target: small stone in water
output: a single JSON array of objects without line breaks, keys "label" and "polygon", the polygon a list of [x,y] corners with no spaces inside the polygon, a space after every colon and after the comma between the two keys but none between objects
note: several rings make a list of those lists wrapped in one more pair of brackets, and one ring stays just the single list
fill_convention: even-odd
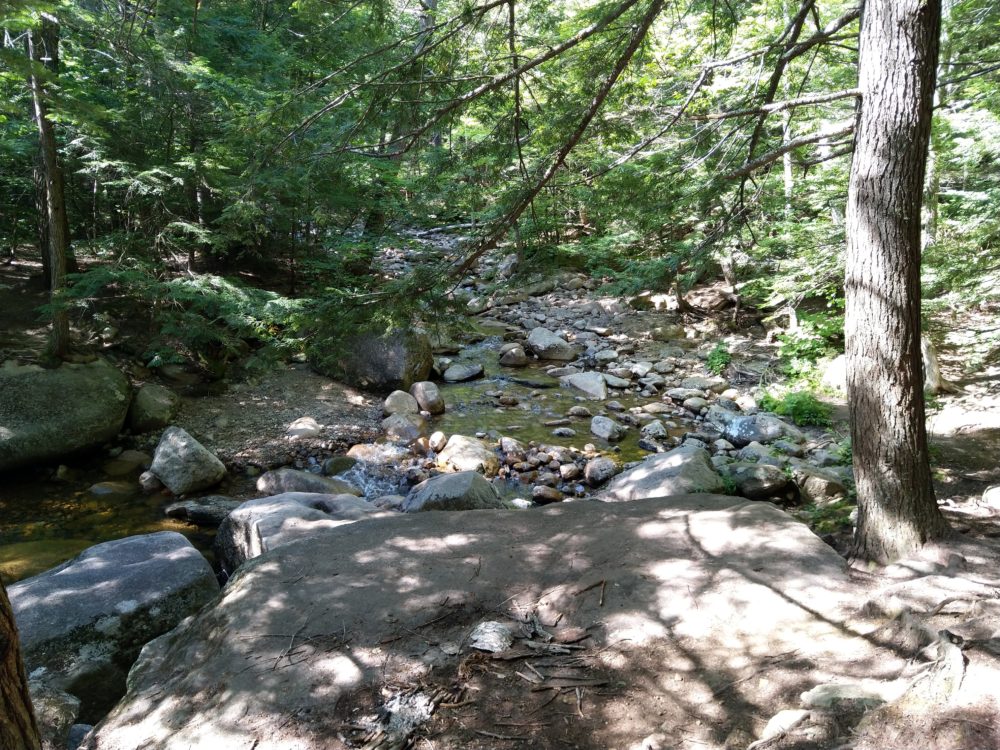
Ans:
[{"label": "small stone in water", "polygon": [[576,436],[576,431],[571,428],[567,427],[557,427],[552,433],[554,436],[562,438],[568,438]]}]

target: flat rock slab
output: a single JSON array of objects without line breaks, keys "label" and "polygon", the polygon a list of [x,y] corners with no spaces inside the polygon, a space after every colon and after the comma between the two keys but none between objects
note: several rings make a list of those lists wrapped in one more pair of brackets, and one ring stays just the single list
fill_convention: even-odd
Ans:
[{"label": "flat rock slab", "polygon": [[213,598],[220,589],[209,563],[184,536],[175,532],[159,532],[98,544],[54,569],[10,586],[9,594],[21,638],[22,651],[28,672],[82,699],[82,718],[92,721],[111,706],[124,691],[125,676],[144,644],[169,630]]},{"label": "flat rock slab", "polygon": [[[84,745],[91,750],[219,748],[325,750],[348,747],[341,735],[382,689],[448,688],[456,679],[472,688],[464,694],[473,702],[461,723],[443,706],[430,721],[436,748],[499,748],[490,737],[511,732],[544,750],[566,747],[564,733],[573,731],[571,746],[581,748],[633,748],[657,730],[675,739],[663,747],[685,747],[685,735],[721,750],[737,714],[770,715],[783,705],[796,705],[818,660],[829,678],[844,677],[864,658],[868,675],[900,666],[873,657],[874,645],[848,633],[843,624],[851,587],[841,558],[802,525],[772,505],[701,494],[615,505],[581,501],[529,511],[433,512],[372,520],[321,531],[250,561],[230,581],[219,601],[147,648],[131,676],[129,693]],[[498,660],[459,670],[469,656],[468,638],[478,624],[508,614],[563,632],[586,628],[570,654],[602,688],[584,687],[581,713],[572,690],[547,708],[541,706],[553,693],[533,691],[522,661]],[[522,722],[514,729],[498,727],[504,720]]]},{"label": "flat rock slab", "polygon": [[642,463],[621,473],[612,480],[601,495],[601,499],[612,502],[630,501],[654,497],[664,497],[694,493],[707,493],[720,492],[723,488],[723,480],[711,463],[708,451],[699,447],[683,446],[665,453],[647,457]]}]

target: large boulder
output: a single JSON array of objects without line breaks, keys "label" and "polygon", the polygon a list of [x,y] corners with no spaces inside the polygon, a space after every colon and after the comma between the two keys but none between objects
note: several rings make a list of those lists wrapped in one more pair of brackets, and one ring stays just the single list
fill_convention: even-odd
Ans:
[{"label": "large boulder", "polygon": [[[164,750],[234,748],[317,750],[365,744],[336,738],[366,716],[423,701],[431,706],[469,655],[468,640],[478,621],[497,618],[497,603],[547,630],[546,637],[576,639],[573,654],[549,659],[583,665],[569,673],[557,663],[536,686],[516,678],[523,662],[494,660],[478,677],[477,709],[459,724],[443,705],[432,726],[436,747],[506,747],[491,738],[509,717],[532,717],[513,731],[526,737],[522,747],[553,747],[553,725],[564,726],[565,702],[546,703],[533,689],[608,682],[615,690],[585,689],[593,706],[574,715],[571,746],[581,749],[681,746],[675,740],[644,741],[653,733],[704,738],[706,746],[718,747],[754,718],[724,710],[731,693],[745,706],[795,706],[810,665],[830,679],[850,679],[860,664],[875,664],[878,646],[843,625],[843,610],[852,587],[842,559],[802,524],[769,504],[704,495],[615,505],[583,502],[561,503],[528,512],[421,513],[367,521],[318,532],[247,563],[228,584],[219,602],[146,648],[130,679],[130,692],[86,742],[87,750]],[[527,643],[518,624],[513,656],[569,650],[536,638]],[[404,747],[405,738],[394,737],[383,746]],[[694,695],[706,710],[689,710]]]},{"label": "large boulder", "polygon": [[183,429],[178,427],[169,427],[163,433],[155,451],[150,470],[175,496],[211,487],[219,483],[226,474],[226,468],[217,457]]},{"label": "large boulder", "polygon": [[433,357],[430,342],[426,334],[412,330],[397,330],[381,334],[375,332],[361,333],[341,339],[315,337],[309,361],[320,374],[341,379],[350,385],[385,394],[396,389],[408,390],[413,383],[426,380],[433,366]]},{"label": "large boulder", "polygon": [[711,464],[709,453],[702,448],[682,446],[668,452],[647,457],[642,463],[619,474],[607,486],[601,496],[603,500],[613,502],[696,493],[718,493],[724,488],[723,480]]},{"label": "large boulder", "polygon": [[527,340],[527,347],[537,355],[540,359],[562,361],[570,361],[575,359],[577,355],[573,346],[553,332],[543,327],[536,327],[530,333]]},{"label": "large boulder", "polygon": [[499,460],[497,454],[480,440],[460,435],[451,435],[445,447],[438,455],[438,464],[459,472],[470,471],[477,471],[489,477],[494,476],[499,468]]},{"label": "large boulder", "polygon": [[13,584],[8,591],[19,631],[25,664],[29,673],[58,689],[67,691],[81,700],[81,721],[95,721],[125,693],[125,676],[145,643],[175,627],[179,622],[202,607],[218,593],[219,587],[210,565],[185,537],[175,532],[160,532],[102,543],[86,550],[74,559],[40,575]]},{"label": "large boulder", "polygon": [[179,411],[181,404],[180,397],[172,390],[164,386],[153,383],[145,383],[136,391],[129,408],[127,417],[128,425],[132,432],[137,434],[165,428],[170,424]]},{"label": "large boulder", "polygon": [[414,487],[407,496],[402,509],[406,512],[412,512],[436,510],[472,510],[504,507],[502,500],[494,486],[476,471],[465,471],[457,473],[441,475],[424,481]]},{"label": "large boulder", "polygon": [[288,492],[277,495],[246,501],[228,515],[219,528],[215,543],[216,556],[225,571],[230,574],[250,559],[322,529],[384,515],[379,509],[354,495],[299,492]]},{"label": "large boulder", "polygon": [[327,477],[287,467],[266,472],[257,479],[256,488],[258,492],[268,495],[278,495],[284,493],[300,493],[347,494],[361,497],[362,491],[347,481],[331,477]]},{"label": "large boulder", "polygon": [[128,381],[120,371],[103,359],[85,364],[64,364],[52,370],[32,365],[20,366],[9,363],[0,368],[0,471],[59,458],[75,452],[100,446],[117,435],[124,423],[130,400],[130,387]]}]

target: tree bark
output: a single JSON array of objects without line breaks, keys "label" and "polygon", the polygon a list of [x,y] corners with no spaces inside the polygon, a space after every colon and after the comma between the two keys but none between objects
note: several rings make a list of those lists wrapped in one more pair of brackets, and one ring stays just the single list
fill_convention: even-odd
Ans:
[{"label": "tree bark", "polygon": [[45,85],[40,74],[46,55],[54,59],[55,51],[47,52],[44,48],[58,44],[58,25],[51,16],[43,15],[41,32],[30,30],[27,36],[31,71],[29,79],[39,140],[45,186],[45,205],[48,230],[48,247],[41,250],[49,256],[51,300],[54,306],[49,346],[49,353],[56,358],[62,358],[67,354],[70,342],[67,310],[61,306],[61,293],[65,285],[69,239],[62,172],[59,164],[53,122],[48,118]]},{"label": "tree bark", "polygon": [[10,603],[2,580],[0,580],[0,747],[4,750],[36,750],[42,746],[28,691],[26,673],[21,656],[17,631]]},{"label": "tree bark", "polygon": [[879,562],[893,561],[914,551],[930,539],[944,537],[949,529],[937,507],[932,483],[927,444],[920,343],[920,301],[921,203],[930,131],[940,29],[940,0],[868,0],[863,10],[860,37],[859,86],[862,96],[857,122],[847,210],[846,309],[845,331],[848,363],[848,396],[859,515],[854,551],[858,557]]}]

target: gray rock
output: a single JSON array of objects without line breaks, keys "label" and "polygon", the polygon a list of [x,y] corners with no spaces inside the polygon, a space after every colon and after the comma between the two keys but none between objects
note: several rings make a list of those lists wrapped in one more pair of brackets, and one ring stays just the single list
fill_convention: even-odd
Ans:
[{"label": "gray rock", "polygon": [[204,497],[176,502],[167,506],[164,511],[167,517],[184,519],[197,526],[215,527],[219,526],[230,512],[240,505],[241,501],[219,495],[212,495]]},{"label": "gray rock", "polygon": [[132,432],[137,434],[162,429],[169,425],[176,416],[180,408],[181,402],[180,397],[173,391],[161,385],[150,383],[146,383],[137,390],[128,411],[127,419],[128,425]]},{"label": "gray rock", "polygon": [[116,436],[123,426],[130,399],[129,382],[119,370],[102,359],[88,364],[64,364],[55,369],[46,370],[36,366],[17,366],[7,362],[0,371],[0,471],[54,459],[85,449],[97,447]]},{"label": "gray rock", "polygon": [[627,388],[631,385],[631,381],[625,378],[606,373],[603,376],[607,385],[612,388],[623,389]]},{"label": "gray rock", "polygon": [[589,398],[596,400],[603,400],[607,398],[608,394],[607,384],[603,374],[596,372],[584,372],[567,375],[560,378],[561,384],[575,389],[583,393]]},{"label": "gray rock", "polygon": [[610,442],[615,442],[623,438],[627,429],[608,417],[602,416],[596,416],[592,418],[590,426],[590,432],[600,438]]},{"label": "gray rock", "polygon": [[705,398],[705,392],[699,389],[683,388],[671,388],[666,391],[666,395],[673,400],[676,401],[682,402],[690,398]]},{"label": "gray rock", "polygon": [[337,495],[344,494],[359,496],[363,494],[358,488],[346,481],[286,467],[266,472],[257,479],[256,486],[257,491],[263,494],[271,496],[287,493],[316,493]]},{"label": "gray rock", "polygon": [[709,405],[706,399],[699,397],[693,397],[684,400],[682,406],[689,411],[695,414],[698,414]]},{"label": "gray rock", "polygon": [[394,414],[382,420],[381,426],[388,440],[394,443],[409,445],[425,435],[427,431],[426,421],[418,414]]},{"label": "gray rock", "polygon": [[726,465],[724,471],[735,483],[739,495],[754,500],[761,500],[777,496],[789,485],[789,478],[781,469],[767,464],[738,462]]},{"label": "gray rock", "polygon": [[397,414],[406,415],[419,413],[421,408],[416,398],[410,393],[400,390],[396,390],[389,394],[383,402],[383,415],[388,416]]},{"label": "gray rock", "polygon": [[445,409],[445,403],[436,384],[430,381],[420,381],[413,384],[410,388],[409,392],[416,400],[421,410],[426,411],[433,415],[444,413]]},{"label": "gray rock", "polygon": [[504,507],[496,488],[477,471],[462,471],[457,473],[440,475],[427,480],[415,486],[407,496],[403,508],[407,513],[436,510],[453,511]]},{"label": "gray rock", "polygon": [[350,456],[333,456],[324,460],[322,464],[322,473],[329,476],[337,475],[350,470],[357,464],[357,459]]},{"label": "gray rock", "polygon": [[461,435],[451,435],[445,447],[438,455],[438,463],[459,472],[474,471],[480,472],[489,477],[495,476],[499,468],[499,461],[495,452],[479,440]]},{"label": "gray rock", "polygon": [[661,420],[653,420],[642,427],[640,431],[644,437],[655,440],[661,440],[669,437],[669,433]]},{"label": "gray rock", "polygon": [[691,376],[684,378],[681,382],[681,387],[687,389],[693,389],[720,393],[728,387],[728,382],[720,377]]},{"label": "gray rock", "polygon": [[299,492],[288,492],[247,501],[231,512],[220,526],[215,543],[216,556],[226,572],[231,573],[247,561],[319,530],[370,518],[380,517],[386,514],[368,502],[353,495]]},{"label": "gray rock", "polygon": [[500,365],[507,367],[523,367],[529,364],[530,360],[524,348],[519,344],[514,344],[511,348],[501,353],[499,361]]},{"label": "gray rock", "polygon": [[709,453],[701,447],[680,447],[665,453],[650,456],[637,466],[620,474],[612,480],[602,494],[601,499],[614,502],[696,493],[716,493],[723,489],[723,480],[711,463]]},{"label": "gray rock", "polygon": [[218,583],[209,564],[184,536],[175,532],[160,532],[102,543],[83,551],[78,557],[40,575],[13,584],[8,591],[21,638],[22,653],[28,673],[43,676],[49,685],[80,698],[82,720],[95,721],[125,693],[125,676],[145,643],[175,627],[181,620],[198,610],[218,593]]},{"label": "gray rock", "polygon": [[584,476],[587,483],[592,487],[600,485],[612,478],[615,474],[617,470],[617,466],[612,459],[605,457],[597,457],[588,461],[584,469]]},{"label": "gray rock", "polygon": [[772,415],[760,414],[743,416],[713,405],[708,411],[705,417],[706,421],[718,427],[724,437],[738,447],[745,446],[752,442],[769,443],[785,438],[798,442],[806,440],[804,434],[795,427]]},{"label": "gray rock", "polygon": [[178,495],[209,488],[219,483],[226,474],[226,468],[219,459],[184,430],[177,427],[169,427],[163,433],[155,452],[150,470],[173,494]]},{"label": "gray rock", "polygon": [[821,507],[846,498],[847,490],[844,484],[836,474],[830,471],[815,467],[802,464],[797,464],[792,471],[792,475],[801,492],[804,501]]},{"label": "gray rock", "polygon": [[64,750],[68,744],[71,727],[75,724],[80,711],[80,700],[71,694],[53,687],[40,680],[29,680],[29,692],[42,742],[42,750]]},{"label": "gray rock", "polygon": [[343,379],[349,385],[383,393],[397,389],[408,390],[413,383],[426,380],[434,366],[430,342],[426,334],[413,330],[397,330],[386,334],[374,332],[361,333],[346,339],[320,334],[313,337],[308,360],[320,374]]},{"label": "gray rock", "polygon": [[294,439],[306,439],[319,437],[322,433],[322,427],[314,417],[305,416],[295,419],[288,427],[285,433],[287,437]]},{"label": "gray rock", "polygon": [[484,372],[484,367],[480,364],[467,364],[457,363],[448,367],[443,374],[443,379],[447,382],[463,382],[475,379],[483,376]]},{"label": "gray rock", "polygon": [[560,361],[570,361],[576,358],[576,351],[569,343],[551,331],[543,327],[536,327],[531,330],[527,340],[527,348],[534,352],[539,358]]}]

